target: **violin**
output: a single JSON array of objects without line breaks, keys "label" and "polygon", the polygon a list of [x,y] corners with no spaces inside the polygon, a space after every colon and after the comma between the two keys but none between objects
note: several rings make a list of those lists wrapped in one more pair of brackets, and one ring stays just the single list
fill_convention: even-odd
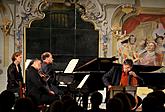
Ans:
[{"label": "violin", "polygon": [[25,83],[19,82],[19,94],[20,98],[25,98],[25,96],[26,88]]},{"label": "violin", "polygon": [[40,70],[38,72],[41,78],[42,83],[49,89],[48,83],[47,82],[50,76],[46,75],[45,73]]},{"label": "violin", "polygon": [[50,76],[46,74],[40,70],[38,72],[41,78],[46,82],[48,81],[46,80],[48,80]]}]

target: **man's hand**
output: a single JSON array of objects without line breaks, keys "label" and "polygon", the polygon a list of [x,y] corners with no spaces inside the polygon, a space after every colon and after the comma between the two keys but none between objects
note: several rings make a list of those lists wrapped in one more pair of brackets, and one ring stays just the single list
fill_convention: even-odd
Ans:
[{"label": "man's hand", "polygon": [[132,71],[130,71],[129,74],[130,75],[134,76],[132,77],[137,77],[136,73]]},{"label": "man's hand", "polygon": [[108,91],[111,90],[112,86],[113,85],[108,85]]},{"label": "man's hand", "polygon": [[49,93],[51,95],[55,95],[55,93],[54,92],[50,90]]}]

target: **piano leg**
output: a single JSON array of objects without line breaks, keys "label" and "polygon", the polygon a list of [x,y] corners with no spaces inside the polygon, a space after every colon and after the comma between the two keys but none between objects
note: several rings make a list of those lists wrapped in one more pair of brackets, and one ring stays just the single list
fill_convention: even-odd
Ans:
[{"label": "piano leg", "polygon": [[83,107],[86,111],[88,107],[88,101],[89,93],[84,93],[82,97],[82,101]]}]

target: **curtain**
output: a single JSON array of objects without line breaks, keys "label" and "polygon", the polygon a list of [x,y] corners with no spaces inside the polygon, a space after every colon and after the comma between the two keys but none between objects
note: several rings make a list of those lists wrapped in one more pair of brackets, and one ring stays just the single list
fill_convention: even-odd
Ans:
[{"label": "curtain", "polygon": [[159,19],[159,20],[162,24],[165,29],[165,16],[163,15],[156,15],[144,14],[140,14],[140,15],[128,18],[124,23],[123,25],[123,29],[122,30],[127,32],[127,34],[131,33],[141,22],[154,21],[158,19]]}]

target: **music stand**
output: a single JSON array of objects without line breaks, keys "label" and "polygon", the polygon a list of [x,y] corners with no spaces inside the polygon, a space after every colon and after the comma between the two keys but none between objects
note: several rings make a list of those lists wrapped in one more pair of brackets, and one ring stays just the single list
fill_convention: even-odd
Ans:
[{"label": "music stand", "polygon": [[90,74],[87,74],[79,84],[77,87],[77,89],[81,89],[87,80],[89,78]]},{"label": "music stand", "polygon": [[75,68],[79,60],[80,59],[72,59],[67,66],[64,72],[65,73],[73,73],[73,71]]},{"label": "music stand", "polygon": [[81,98],[83,95],[81,92],[81,90],[80,90],[83,86],[87,80],[89,78],[90,74],[86,74],[88,75],[84,76],[83,80],[81,81],[77,87],[78,91],[78,97],[77,95],[78,99],[76,101],[81,105],[82,102],[80,101],[82,101]]},{"label": "music stand", "polygon": [[112,98],[115,94],[123,92],[126,93],[124,92],[129,93],[134,96],[135,96],[137,87],[131,86],[121,87],[123,86],[113,86],[111,90],[110,91],[110,98]]},{"label": "music stand", "polygon": [[115,94],[120,93],[124,91],[124,88],[121,86],[112,86],[111,90],[110,91],[110,98],[112,98]]},{"label": "music stand", "polygon": [[56,73],[59,74],[56,78],[62,85],[59,86],[62,86],[66,84],[70,84],[73,80],[73,72],[79,60],[80,59],[71,59],[70,61],[63,72],[58,71],[60,72],[57,71]]},{"label": "music stand", "polygon": [[125,88],[125,92],[126,92],[134,96],[136,95],[136,93],[137,87],[133,86],[126,86]]},{"label": "music stand", "polygon": [[25,70],[26,70],[32,60],[33,59],[26,59],[25,64]]}]

